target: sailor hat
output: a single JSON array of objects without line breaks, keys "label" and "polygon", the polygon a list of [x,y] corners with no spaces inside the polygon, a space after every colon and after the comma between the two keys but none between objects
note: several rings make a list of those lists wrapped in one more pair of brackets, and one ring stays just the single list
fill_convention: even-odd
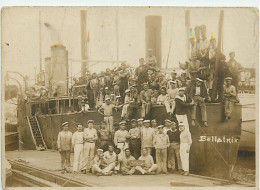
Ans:
[{"label": "sailor hat", "polygon": [[136,119],[132,119],[131,122],[132,123],[136,123],[137,122]]},{"label": "sailor hat", "polygon": [[173,83],[176,84],[176,81],[170,80],[169,83]]},{"label": "sailor hat", "polygon": [[167,119],[164,121],[167,122],[171,123],[171,120]]},{"label": "sailor hat", "polygon": [[147,81],[146,83],[141,84],[144,86],[145,85],[149,86],[148,85]]},{"label": "sailor hat", "polygon": [[185,127],[184,123],[182,121],[181,123],[180,121],[179,126],[184,126]]},{"label": "sailor hat", "polygon": [[165,126],[162,125],[160,125],[156,128],[160,129],[158,128],[163,128]]},{"label": "sailor hat", "polygon": [[176,74],[178,73],[174,70],[170,73],[172,74]]},{"label": "sailor hat", "polygon": [[154,119],[150,122],[155,123],[156,123],[158,122]]},{"label": "sailor hat", "polygon": [[84,126],[80,123],[76,125],[78,126],[76,127],[82,127]]},{"label": "sailor hat", "polygon": [[62,122],[62,126],[64,126],[68,125],[68,122],[64,122],[63,124]]},{"label": "sailor hat", "polygon": [[121,96],[119,95],[117,96],[115,97],[117,98],[121,98]]},{"label": "sailor hat", "polygon": [[226,77],[225,80],[232,80],[232,77]]},{"label": "sailor hat", "polygon": [[185,89],[183,88],[179,88],[178,91],[185,91]]},{"label": "sailor hat", "polygon": [[122,121],[118,124],[121,125],[126,125],[126,121]]},{"label": "sailor hat", "polygon": [[110,100],[110,97],[107,97],[105,100],[105,101]]},{"label": "sailor hat", "polygon": [[197,81],[203,82],[203,80],[199,78],[196,78]]},{"label": "sailor hat", "polygon": [[97,149],[97,152],[103,152],[103,149]]},{"label": "sailor hat", "polygon": [[143,121],[143,118],[139,118],[139,119],[136,120],[138,121]]},{"label": "sailor hat", "polygon": [[105,90],[108,90],[110,88],[106,87],[105,86]]},{"label": "sailor hat", "polygon": [[86,123],[90,124],[88,123],[93,123],[94,125],[94,120],[88,120],[89,121]]},{"label": "sailor hat", "polygon": [[144,123],[150,123],[150,120],[144,120]]},{"label": "sailor hat", "polygon": [[128,89],[126,89],[125,92],[126,93],[130,92],[130,90]]}]

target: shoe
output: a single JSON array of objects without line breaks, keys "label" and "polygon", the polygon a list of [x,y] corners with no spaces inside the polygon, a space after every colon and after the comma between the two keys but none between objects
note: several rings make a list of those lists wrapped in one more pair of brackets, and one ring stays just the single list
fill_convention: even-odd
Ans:
[{"label": "shoe", "polygon": [[116,171],[114,171],[114,174],[117,175],[119,173]]},{"label": "shoe", "polygon": [[86,174],[86,169],[84,169],[80,172],[82,172],[82,174]]},{"label": "shoe", "polygon": [[165,172],[162,173],[164,174],[169,174],[167,171]]},{"label": "shoe", "polygon": [[100,176],[104,175],[103,174],[99,172],[95,175]]},{"label": "shoe", "polygon": [[192,120],[192,125],[194,128],[195,124],[195,120]]},{"label": "shoe", "polygon": [[92,173],[92,169],[90,167],[89,173]]},{"label": "shoe", "polygon": [[184,171],[181,169],[179,169],[178,172],[181,173]]},{"label": "shoe", "polygon": [[190,175],[189,174],[188,170],[187,172],[186,170],[183,175],[186,176]]},{"label": "shoe", "polygon": [[225,118],[226,122],[229,118],[227,115]]},{"label": "shoe", "polygon": [[208,127],[208,125],[206,121],[204,122],[203,123],[205,127]]},{"label": "shoe", "polygon": [[179,174],[184,175],[185,171],[183,171]]},{"label": "shoe", "polygon": [[157,173],[155,172],[149,172],[146,174],[151,175],[155,175]]}]

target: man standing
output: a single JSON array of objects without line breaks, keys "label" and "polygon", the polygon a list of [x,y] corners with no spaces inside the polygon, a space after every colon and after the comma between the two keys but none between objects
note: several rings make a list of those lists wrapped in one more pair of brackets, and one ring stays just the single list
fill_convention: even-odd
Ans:
[{"label": "man standing", "polygon": [[137,121],[134,119],[132,119],[131,122],[131,127],[132,127],[129,131],[129,137],[130,135],[129,142],[129,147],[130,151],[135,158],[136,159],[138,159],[140,156],[141,143],[140,140],[140,130],[138,126],[137,125]]},{"label": "man standing", "polygon": [[152,49],[148,49],[148,54],[146,58],[146,61],[147,65],[154,67],[156,66],[157,62],[156,57],[152,54],[153,50]]},{"label": "man standing", "polygon": [[196,82],[191,88],[189,93],[190,97],[194,102],[195,103],[192,108],[192,125],[195,126],[196,114],[196,110],[198,105],[199,106],[201,110],[202,120],[203,123],[206,128],[208,126],[207,121],[207,116],[205,100],[208,100],[209,98],[207,91],[207,90],[204,83],[202,79],[198,78],[196,78]]},{"label": "man standing", "polygon": [[159,125],[161,126],[158,126],[158,132],[155,136],[153,142],[154,146],[156,150],[156,161],[158,168],[157,172],[160,173],[160,172],[165,174],[169,173],[167,171],[167,149],[170,145],[169,139],[168,135],[163,132],[163,125]]},{"label": "man standing", "polygon": [[151,155],[151,151],[153,146],[154,132],[154,131],[150,126],[150,120],[145,120],[144,123],[144,127],[141,131],[141,145],[142,149],[145,148],[149,155]]},{"label": "man standing", "polygon": [[143,89],[140,94],[140,98],[142,105],[141,115],[143,118],[148,117],[149,117],[150,111],[152,106],[151,97],[153,92],[152,90],[148,88],[148,83],[144,83],[143,85]]},{"label": "man standing", "polygon": [[144,128],[143,120],[144,122],[143,118],[138,118],[140,119],[137,119],[138,128],[141,130]]},{"label": "man standing", "polygon": [[225,113],[225,118],[226,120],[230,119],[231,114],[233,110],[234,105],[236,101],[236,90],[235,86],[231,85],[232,79],[231,77],[227,77],[226,80],[226,85],[224,85],[224,97]]},{"label": "man standing", "polygon": [[178,93],[178,89],[176,87],[176,82],[171,80],[170,82],[169,80],[170,86],[170,87],[167,91],[167,92],[169,96],[169,103],[173,111],[175,110],[175,97],[176,97]]},{"label": "man standing", "polygon": [[176,116],[178,123],[183,122],[186,127],[187,130],[189,130],[189,126],[187,116],[187,110],[190,106],[194,105],[193,101],[192,103],[187,103],[186,97],[184,93],[185,93],[185,89],[184,88],[180,88],[179,91],[179,95],[177,95],[175,99],[176,105]]},{"label": "man standing", "polygon": [[108,149],[108,145],[111,143],[112,139],[112,135],[110,131],[106,128],[106,122],[102,121],[101,124],[101,128],[98,132],[99,148],[103,150],[103,151],[107,151]]},{"label": "man standing", "polygon": [[179,126],[180,132],[181,130],[180,139],[180,156],[182,164],[182,167],[184,171],[180,174],[188,176],[189,174],[189,157],[190,147],[192,143],[191,133],[187,130],[185,129],[185,125],[182,123],[180,123]]},{"label": "man standing", "polygon": [[180,157],[180,131],[176,128],[176,124],[175,123],[171,125],[171,130],[168,130],[167,133],[168,137],[169,135],[170,146],[168,150],[168,168],[170,168],[172,173],[173,172],[174,172],[176,167],[175,160],[175,155],[177,159],[178,169],[178,170],[181,174],[182,170],[182,165]]},{"label": "man standing", "polygon": [[[240,74],[244,69],[241,65],[241,64],[236,61],[235,58],[235,52],[230,52],[229,54],[230,58],[227,64],[228,68],[228,74],[231,78],[232,76],[233,84],[234,85],[236,89],[236,93],[238,94],[238,86],[240,78]],[[237,99],[237,96],[236,97]]]},{"label": "man standing", "polygon": [[168,131],[172,129],[171,128],[172,121],[168,119],[166,119],[165,122],[165,127],[163,129],[164,134],[167,134]]},{"label": "man standing", "polygon": [[[70,156],[71,146],[72,134],[69,130],[68,132],[68,122],[64,122],[62,125],[63,129],[61,132],[59,132],[57,140],[57,145],[59,152],[61,156],[61,169],[62,169],[61,173],[64,174],[65,172],[70,173],[69,166],[70,168]],[[65,164],[66,161],[66,166]]]},{"label": "man standing", "polygon": [[84,147],[83,151],[84,155],[84,167],[82,171],[83,174],[86,174],[86,169],[90,169],[91,171],[93,159],[94,158],[95,144],[98,138],[96,129],[94,127],[94,121],[92,120],[90,120],[86,123],[88,123],[88,127],[84,129]]},{"label": "man standing", "polygon": [[146,148],[142,148],[142,154],[139,158],[138,160],[142,160],[144,163],[140,166],[136,166],[136,170],[140,172],[141,172],[142,175],[146,174],[150,175],[154,175],[157,169],[157,164],[154,164],[154,161],[152,157],[148,152]]},{"label": "man standing", "polygon": [[84,136],[82,124],[78,124],[77,129],[77,131],[73,134],[72,139],[72,147],[74,150],[74,156],[73,169],[73,173],[77,173],[78,169],[78,165],[80,169],[82,169],[83,155],[83,140],[84,142],[83,136]]},{"label": "man standing", "polygon": [[131,165],[131,161],[137,160],[132,156],[131,157],[131,153],[129,149],[127,149],[129,148],[125,149],[125,154],[121,159],[121,171],[123,175],[133,175],[135,173],[136,167]]},{"label": "man standing", "polygon": [[180,80],[178,79],[177,78],[177,73],[174,69],[171,73],[171,78],[168,82],[167,87],[169,90],[171,87],[170,81],[174,81],[178,89],[179,88],[182,86],[182,85]]},{"label": "man standing", "polygon": [[123,155],[124,153],[124,151],[127,147],[128,149],[128,144],[127,140],[129,137],[129,132],[125,129],[126,127],[126,123],[125,121],[121,121],[119,124],[120,126],[120,130],[116,131],[114,138],[114,142],[115,146],[121,150],[121,153],[119,154]]},{"label": "man standing", "polygon": [[[105,102],[100,108],[98,111],[100,114],[104,115],[104,121],[106,122],[107,128],[110,132],[114,132],[113,126],[114,122],[113,117],[113,110],[114,108],[118,108],[121,106],[116,106],[112,104],[111,105],[110,98],[107,98],[105,101]],[[102,112],[103,110],[103,114]]]},{"label": "man standing", "polygon": [[128,108],[129,106],[131,101],[132,101],[130,97],[130,90],[128,89],[126,89],[125,94],[124,103],[121,115],[121,119],[128,119],[129,117],[129,113]]}]

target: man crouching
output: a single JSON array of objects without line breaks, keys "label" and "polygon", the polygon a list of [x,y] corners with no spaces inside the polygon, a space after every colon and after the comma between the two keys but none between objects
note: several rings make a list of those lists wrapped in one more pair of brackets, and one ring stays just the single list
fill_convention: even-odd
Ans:
[{"label": "man crouching", "polygon": [[131,161],[134,161],[135,159],[132,155],[131,157],[130,149],[128,148],[126,149],[125,150],[125,155],[121,158],[120,163],[121,161],[121,173],[124,175],[133,175],[135,173],[136,167],[132,165],[131,166]]},{"label": "man crouching", "polygon": [[92,168],[92,173],[97,175],[99,176],[103,175],[107,176],[112,175],[112,174],[111,170],[107,170],[107,166],[108,168],[109,166],[106,159],[104,157],[103,151],[102,149],[98,149],[97,152],[96,156],[94,158]]},{"label": "man crouching", "polygon": [[136,170],[140,172],[141,172],[142,175],[147,174],[154,175],[157,169],[157,164],[154,164],[154,161],[151,155],[149,154],[148,153],[147,148],[143,148],[142,150],[142,154],[139,158],[138,160],[143,160],[144,162],[144,164],[140,166],[136,166]]}]

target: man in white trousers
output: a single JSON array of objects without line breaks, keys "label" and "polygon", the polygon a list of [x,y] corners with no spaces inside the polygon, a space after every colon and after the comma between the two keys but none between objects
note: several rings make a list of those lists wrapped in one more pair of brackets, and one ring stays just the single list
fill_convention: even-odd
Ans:
[{"label": "man in white trousers", "polygon": [[92,120],[90,120],[86,123],[88,123],[88,127],[84,129],[84,138],[83,155],[84,159],[83,160],[84,167],[82,171],[83,174],[86,174],[86,170],[88,169],[90,171],[92,167],[93,160],[94,158],[95,144],[98,138],[96,129],[94,127],[94,121]]},{"label": "man in white trousers", "polygon": [[[73,134],[72,139],[72,152],[74,148],[74,156],[73,169],[73,173],[77,173],[79,171],[77,170],[82,168],[83,154],[83,128],[82,124],[78,124],[77,129],[77,131]],[[79,168],[78,167],[79,165]]]},{"label": "man in white trousers", "polygon": [[186,176],[189,175],[189,157],[190,147],[192,143],[192,141],[191,134],[189,130],[185,129],[185,125],[181,122],[180,124],[179,122],[179,130],[181,131],[180,138],[180,157],[181,159],[183,172],[181,174]]},{"label": "man in white trousers", "polygon": [[186,98],[185,93],[184,95],[185,89],[183,88],[179,88],[179,92],[177,96],[175,98],[176,105],[175,110],[176,108],[176,116],[178,123],[180,123],[182,122],[185,126],[187,130],[189,130],[189,126],[187,116],[187,112],[189,108],[193,105],[194,105],[194,102],[188,103],[186,102]]}]

